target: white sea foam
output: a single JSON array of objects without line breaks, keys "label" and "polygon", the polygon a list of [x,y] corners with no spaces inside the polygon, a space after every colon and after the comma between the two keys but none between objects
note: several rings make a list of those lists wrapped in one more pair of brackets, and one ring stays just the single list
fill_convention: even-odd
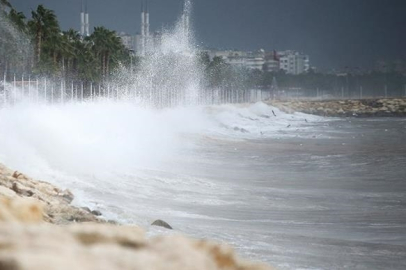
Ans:
[{"label": "white sea foam", "polygon": [[[23,170],[32,171],[35,167],[39,172],[50,169],[72,174],[97,174],[115,171],[130,172],[134,169],[157,168],[162,160],[173,158],[182,151],[193,149],[195,143],[186,135],[201,136],[214,136],[224,138],[259,138],[265,136],[281,136],[281,131],[286,132],[285,136],[290,136],[289,132],[295,128],[306,128],[303,116],[287,114],[263,103],[247,105],[225,105],[205,107],[178,108],[161,110],[140,108],[130,103],[101,101],[93,103],[78,103],[50,106],[30,104],[21,104],[0,110],[0,161]],[[321,121],[315,116],[305,116],[310,121]]]}]

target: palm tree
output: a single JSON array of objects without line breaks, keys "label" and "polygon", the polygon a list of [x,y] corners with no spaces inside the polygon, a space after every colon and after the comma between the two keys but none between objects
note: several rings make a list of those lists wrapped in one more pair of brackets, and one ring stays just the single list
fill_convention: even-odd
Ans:
[{"label": "palm tree", "polygon": [[[75,72],[78,54],[79,55],[80,48],[80,44],[82,43],[80,34],[76,31],[72,29],[67,30],[69,31],[63,31],[62,43],[64,46],[62,52],[61,50],[63,70],[65,70],[65,76],[67,73],[71,73]],[[66,68],[65,65],[65,61],[66,63]]]},{"label": "palm tree", "polygon": [[115,31],[111,31],[103,27],[95,27],[93,33],[90,37],[90,40],[93,45],[93,49],[95,56],[99,59],[101,66],[101,73],[103,77],[107,76],[110,72],[111,61],[114,60],[114,54],[120,50],[122,46],[121,39],[117,37]]},{"label": "palm tree", "polygon": [[27,26],[25,22],[26,17],[25,16],[22,12],[18,12],[13,8],[12,8],[8,16],[12,23],[16,26],[18,30],[24,33],[28,32],[27,31]]},{"label": "palm tree", "polygon": [[36,61],[38,64],[41,59],[41,53],[43,41],[52,36],[56,35],[60,32],[59,28],[59,24],[56,17],[55,13],[51,10],[44,8],[43,5],[39,5],[36,11],[32,11],[32,19],[28,23],[30,29],[35,41]]}]

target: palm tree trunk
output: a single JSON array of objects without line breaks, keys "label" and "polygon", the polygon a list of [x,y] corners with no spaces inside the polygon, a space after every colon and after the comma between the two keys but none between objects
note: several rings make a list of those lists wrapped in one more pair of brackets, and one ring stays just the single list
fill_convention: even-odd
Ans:
[{"label": "palm tree trunk", "polygon": [[108,50],[106,53],[106,66],[105,64],[106,68],[106,77],[109,73],[109,70],[110,58]]},{"label": "palm tree trunk", "polygon": [[36,50],[36,55],[37,65],[40,62],[41,54],[42,36],[42,32],[40,28],[41,27],[37,27],[37,35],[36,39],[37,37]]},{"label": "palm tree trunk", "polygon": [[105,74],[105,53],[102,53],[101,61],[102,71],[102,75],[104,78]]}]

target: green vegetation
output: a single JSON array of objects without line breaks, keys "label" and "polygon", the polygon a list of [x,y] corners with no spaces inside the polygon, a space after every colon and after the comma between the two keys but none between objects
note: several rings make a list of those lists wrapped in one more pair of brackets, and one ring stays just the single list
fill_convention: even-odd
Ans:
[{"label": "green vegetation", "polygon": [[54,12],[40,5],[31,14],[31,18],[26,18],[23,13],[16,11],[7,0],[1,0],[1,13],[0,17],[2,25],[0,32],[1,43],[0,52],[0,73],[34,74],[52,76],[62,76],[69,79],[87,81],[99,81],[107,78],[121,64],[129,65],[130,59],[130,53],[124,46],[115,32],[102,27],[95,27],[92,35],[82,38],[76,30],[61,31],[57,18]]}]

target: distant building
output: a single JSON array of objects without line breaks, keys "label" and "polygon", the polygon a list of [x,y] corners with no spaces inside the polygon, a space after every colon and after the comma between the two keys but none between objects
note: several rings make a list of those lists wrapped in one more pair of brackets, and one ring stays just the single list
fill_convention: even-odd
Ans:
[{"label": "distant building", "polygon": [[291,74],[296,75],[308,72],[310,68],[309,57],[308,55],[305,55],[296,51],[286,50],[288,51],[282,51],[278,52],[278,56],[280,64],[280,69],[285,71],[287,74]]},{"label": "distant building", "polygon": [[271,52],[273,53],[267,53],[265,56],[265,60],[264,71],[269,72],[278,72],[280,69],[280,60],[278,56],[276,51]]},{"label": "distant building", "polygon": [[226,63],[236,67],[247,68],[253,70],[255,69],[262,70],[265,63],[265,54],[264,50],[260,50],[256,52],[249,52],[229,50],[221,51],[212,50],[208,52],[209,56],[211,60],[215,57],[219,57],[223,59]]},{"label": "distant building", "polygon": [[223,51],[217,50],[211,50],[207,52],[211,60],[215,57],[219,57],[226,61],[226,63],[229,57],[239,58],[241,57],[239,53],[237,52],[236,51],[234,55],[234,51],[228,50]]},{"label": "distant building", "polygon": [[214,50],[210,50],[206,51],[203,51],[207,53],[211,61],[215,57],[219,57],[223,59],[226,63],[236,67],[241,67],[239,68],[245,67],[246,63],[246,52],[241,51],[227,50],[223,51]]},{"label": "distant building", "polygon": [[261,72],[264,68],[265,60],[265,52],[263,49],[257,50],[259,51],[249,53],[246,59],[246,68],[253,70],[261,70]]},{"label": "distant building", "polygon": [[220,57],[227,63],[233,66],[246,68],[252,70],[259,70],[267,72],[276,72],[283,70],[287,73],[296,75],[308,72],[310,68],[309,56],[295,51],[266,52],[262,49],[254,52],[250,52],[227,50],[221,51],[213,50],[207,51],[211,60],[215,57]]}]

